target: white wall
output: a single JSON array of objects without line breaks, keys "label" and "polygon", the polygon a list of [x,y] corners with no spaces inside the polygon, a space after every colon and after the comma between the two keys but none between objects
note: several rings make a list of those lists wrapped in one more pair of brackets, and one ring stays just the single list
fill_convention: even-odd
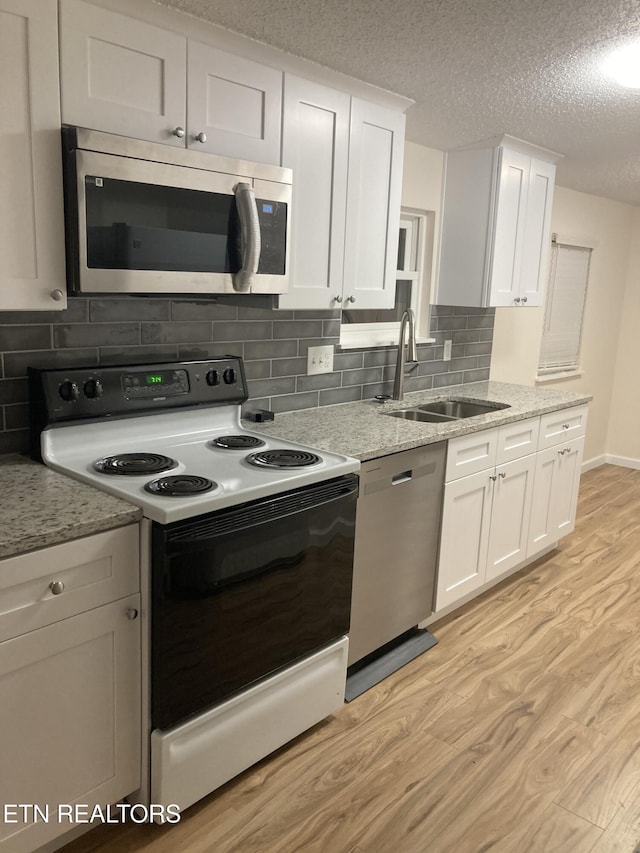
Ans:
[{"label": "white wall", "polygon": [[[625,310],[625,344],[620,337],[623,308],[628,281],[628,263],[633,231],[640,238],[640,220],[636,209],[626,204],[556,186],[553,206],[552,231],[568,236],[597,241],[597,246],[592,255],[585,312],[581,356],[582,375],[574,379],[545,383],[545,387],[555,387],[565,390],[591,393],[594,397],[590,410],[584,461],[595,459],[611,451],[607,442],[614,384],[622,386],[623,380],[617,383],[616,368],[619,345],[626,355],[633,346],[633,322],[627,312],[634,311],[636,339],[640,310],[640,294],[628,295]],[[491,379],[531,385],[535,383],[543,319],[543,308],[497,308],[491,368]],[[640,277],[640,252],[636,251],[635,284]],[[619,447],[629,444],[620,436]],[[620,364],[626,363],[621,355]]]},{"label": "white wall", "polygon": [[632,222],[631,242],[625,295],[618,339],[616,367],[613,384],[607,444],[608,453],[628,464],[640,467],[640,264],[640,208],[634,208]]}]

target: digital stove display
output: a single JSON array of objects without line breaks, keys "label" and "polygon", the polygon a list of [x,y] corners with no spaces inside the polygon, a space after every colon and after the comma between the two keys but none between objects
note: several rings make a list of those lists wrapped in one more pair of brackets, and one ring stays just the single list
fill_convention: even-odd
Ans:
[{"label": "digital stove display", "polygon": [[188,393],[189,389],[188,375],[186,370],[175,370],[173,371],[148,373],[144,372],[129,373],[122,377],[122,384],[124,396],[129,399],[136,398],[167,396],[173,396]]}]

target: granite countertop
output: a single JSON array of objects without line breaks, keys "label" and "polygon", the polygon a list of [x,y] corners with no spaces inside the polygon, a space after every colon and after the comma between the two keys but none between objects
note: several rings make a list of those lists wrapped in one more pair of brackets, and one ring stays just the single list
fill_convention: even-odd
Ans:
[{"label": "granite countertop", "polygon": [[9,557],[136,522],[142,517],[142,511],[137,507],[67,477],[25,457],[13,456],[0,457],[0,486],[3,496],[0,506],[0,558]]},{"label": "granite countertop", "polygon": [[[404,401],[389,400],[383,403],[372,400],[277,414],[273,422],[264,424],[244,423],[249,430],[264,433],[324,450],[351,456],[363,461],[535,416],[588,402],[592,395],[488,381],[447,387],[432,391],[406,393]],[[450,422],[430,423],[387,417],[384,413],[407,408],[448,397],[459,399],[488,401],[508,404],[509,408],[497,410],[488,414]]]}]

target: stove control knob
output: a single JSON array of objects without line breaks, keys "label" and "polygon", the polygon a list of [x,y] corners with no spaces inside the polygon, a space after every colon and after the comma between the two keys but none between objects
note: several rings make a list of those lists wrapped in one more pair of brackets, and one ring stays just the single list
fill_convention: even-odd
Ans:
[{"label": "stove control knob", "polygon": [[224,371],[223,375],[224,383],[230,385],[236,383],[236,373],[235,369],[229,368]]},{"label": "stove control knob", "polygon": [[100,381],[96,379],[91,379],[84,383],[84,388],[83,388],[85,396],[90,399],[95,399],[100,398],[103,394],[103,387]]},{"label": "stove control knob", "polygon": [[215,386],[219,384],[220,380],[218,371],[212,369],[207,372],[206,377],[206,381],[209,386]]},{"label": "stove control knob", "polygon": [[64,381],[59,388],[59,395],[63,401],[70,402],[77,401],[80,396],[80,392],[76,383],[71,381]]}]

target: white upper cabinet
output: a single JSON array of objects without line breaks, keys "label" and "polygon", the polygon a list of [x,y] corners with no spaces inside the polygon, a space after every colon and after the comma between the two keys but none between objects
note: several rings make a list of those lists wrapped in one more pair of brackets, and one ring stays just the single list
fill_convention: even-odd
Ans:
[{"label": "white upper cabinet", "polygon": [[187,103],[188,146],[231,157],[273,164],[280,163],[282,97],[282,72],[241,57],[230,54],[206,44],[189,40],[188,47]]},{"label": "white upper cabinet", "polygon": [[62,119],[65,123],[147,140],[215,153],[240,159],[279,164],[282,84],[282,72],[142,21],[78,0],[60,0]]},{"label": "white upper cabinet", "polygon": [[559,155],[506,136],[501,145],[491,148],[473,148],[447,153],[440,247],[438,283],[436,303],[477,307],[510,306],[540,306],[543,302],[550,234],[550,223],[556,160]]},{"label": "white upper cabinet", "polygon": [[0,0],[0,110],[3,116],[0,137],[0,310],[53,310],[66,308],[66,279],[65,275],[58,68],[57,9],[55,0]]},{"label": "white upper cabinet", "polygon": [[62,120],[64,123],[184,147],[186,116],[186,38],[160,28],[78,0],[60,0],[60,35]]},{"label": "white upper cabinet", "polygon": [[393,307],[395,298],[395,282],[400,214],[405,120],[404,114],[355,98],[352,101],[348,177],[343,296],[345,308],[365,309]]},{"label": "white upper cabinet", "polygon": [[292,169],[294,175],[292,208],[294,212],[291,235],[290,291],[279,299],[280,308],[337,308],[342,300],[349,136],[351,98],[348,94],[286,74],[285,78],[282,150],[282,165]]}]

